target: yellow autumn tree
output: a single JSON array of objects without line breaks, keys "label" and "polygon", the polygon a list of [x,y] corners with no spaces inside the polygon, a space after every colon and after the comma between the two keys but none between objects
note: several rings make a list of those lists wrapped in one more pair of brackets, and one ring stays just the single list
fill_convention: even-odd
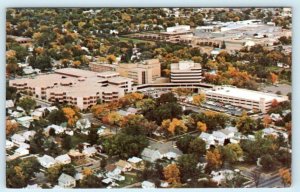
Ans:
[{"label": "yellow autumn tree", "polygon": [[122,116],[118,113],[116,111],[112,111],[114,112],[110,112],[107,116],[106,115],[107,121],[110,125],[119,125],[121,124],[123,120],[123,116]]},{"label": "yellow autumn tree", "polygon": [[81,65],[81,61],[77,60],[73,62],[73,64],[75,67],[79,67]]},{"label": "yellow autumn tree", "polygon": [[85,167],[82,172],[83,175],[86,176],[92,175],[93,171],[92,173],[92,169]]},{"label": "yellow autumn tree", "polygon": [[79,117],[77,115],[76,111],[73,109],[69,107],[66,107],[62,109],[68,121],[68,125],[72,127],[74,126]]},{"label": "yellow autumn tree", "polygon": [[207,125],[204,123],[199,121],[198,123],[197,121],[197,127],[199,131],[204,132],[207,130]]},{"label": "yellow autumn tree", "polygon": [[99,105],[94,105],[91,109],[92,112],[94,116],[100,119],[104,116],[105,116],[111,111],[105,106],[107,105],[101,104],[97,104]]},{"label": "yellow autumn tree", "polygon": [[200,93],[200,94],[193,96],[193,103],[196,105],[201,105],[204,101],[205,103],[206,97],[204,93]]},{"label": "yellow autumn tree", "polygon": [[116,61],[116,57],[113,55],[107,55],[106,60],[111,64],[115,62]]},{"label": "yellow autumn tree", "polygon": [[162,126],[164,129],[168,129],[166,130],[173,135],[174,135],[176,130],[179,130],[185,132],[188,130],[187,126],[185,125],[183,121],[176,118],[173,118],[172,121],[170,119],[164,120],[163,119]]},{"label": "yellow autumn tree", "polygon": [[170,164],[163,169],[163,174],[167,182],[174,185],[179,184],[180,184],[180,171],[176,164]]}]

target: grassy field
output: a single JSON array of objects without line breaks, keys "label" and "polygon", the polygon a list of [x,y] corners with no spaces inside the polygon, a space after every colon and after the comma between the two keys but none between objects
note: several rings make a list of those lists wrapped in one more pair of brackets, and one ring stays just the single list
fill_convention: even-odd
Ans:
[{"label": "grassy field", "polygon": [[120,182],[118,182],[119,186],[119,188],[121,188],[135,183],[139,182],[137,175],[133,175],[129,174],[131,175],[125,173],[125,180]]}]

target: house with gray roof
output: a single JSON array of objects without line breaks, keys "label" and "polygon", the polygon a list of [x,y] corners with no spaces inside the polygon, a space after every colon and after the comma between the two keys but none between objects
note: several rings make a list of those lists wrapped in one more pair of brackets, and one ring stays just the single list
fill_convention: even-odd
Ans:
[{"label": "house with gray roof", "polygon": [[74,178],[71,176],[64,173],[62,173],[58,179],[58,184],[60,187],[67,188],[72,188],[76,186],[76,182],[75,178]]},{"label": "house with gray roof", "polygon": [[148,161],[153,163],[154,162],[157,160],[162,158],[162,156],[160,152],[158,151],[160,150],[155,150],[147,148],[145,148],[142,153],[141,156],[143,160]]}]

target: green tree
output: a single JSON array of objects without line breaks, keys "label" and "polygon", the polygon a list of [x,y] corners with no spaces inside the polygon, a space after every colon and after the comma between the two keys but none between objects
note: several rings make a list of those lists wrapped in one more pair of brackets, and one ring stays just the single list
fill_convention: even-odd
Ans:
[{"label": "green tree", "polygon": [[223,153],[223,157],[224,161],[231,163],[234,163],[238,161],[243,155],[243,151],[239,145],[240,144],[229,144],[225,146],[222,151]]},{"label": "green tree", "polygon": [[144,136],[136,136],[124,134],[125,133],[120,133],[109,138],[105,138],[103,145],[104,150],[108,155],[112,156],[117,155],[121,158],[128,158],[134,156],[139,156],[143,149],[148,146],[148,141],[146,137]]},{"label": "green tree", "polygon": [[29,97],[24,97],[26,98],[22,98],[19,102],[18,105],[23,108],[26,112],[27,113],[31,112],[29,111],[33,109],[34,109],[36,105],[36,101],[34,100]]},{"label": "green tree", "polygon": [[199,167],[197,165],[199,161],[197,160],[197,156],[196,156],[192,154],[184,154],[178,158],[177,164],[178,164],[181,175],[180,174],[182,182],[185,183],[188,179],[197,180],[199,177],[201,173],[201,171]]},{"label": "green tree", "polygon": [[54,110],[49,113],[47,117],[47,120],[51,122],[53,124],[54,124],[58,125],[67,121],[67,117],[66,119],[64,112],[60,109],[56,110]]},{"label": "green tree", "polygon": [[90,128],[88,136],[88,139],[89,143],[93,145],[96,144],[99,138],[99,137],[97,133],[97,129],[95,128]]},{"label": "green tree", "polygon": [[81,180],[80,180],[79,184],[79,188],[102,188],[103,186],[101,180],[101,178],[96,177],[98,176],[92,175],[88,175],[86,176]]},{"label": "green tree", "polygon": [[260,163],[262,166],[263,170],[270,171],[275,169],[278,164],[278,163],[274,157],[269,154],[266,154],[262,156],[261,159]]},{"label": "green tree", "polygon": [[184,135],[183,137],[179,138],[176,142],[176,146],[184,153],[188,153],[189,147],[190,144],[193,139],[194,141],[194,137],[190,135]]},{"label": "green tree", "polygon": [[206,142],[201,139],[201,138],[198,137],[196,138],[190,142],[188,152],[195,155],[195,157],[199,157],[198,158],[206,153]]}]

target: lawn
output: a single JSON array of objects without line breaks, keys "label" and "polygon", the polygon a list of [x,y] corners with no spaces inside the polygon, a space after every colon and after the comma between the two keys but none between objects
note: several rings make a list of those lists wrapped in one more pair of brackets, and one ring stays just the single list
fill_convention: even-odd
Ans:
[{"label": "lawn", "polygon": [[138,177],[139,176],[132,174],[133,175],[129,174],[126,174],[125,172],[124,177],[125,175],[125,180],[123,181],[118,182],[119,186],[119,188],[121,188],[135,183],[139,182]]}]

